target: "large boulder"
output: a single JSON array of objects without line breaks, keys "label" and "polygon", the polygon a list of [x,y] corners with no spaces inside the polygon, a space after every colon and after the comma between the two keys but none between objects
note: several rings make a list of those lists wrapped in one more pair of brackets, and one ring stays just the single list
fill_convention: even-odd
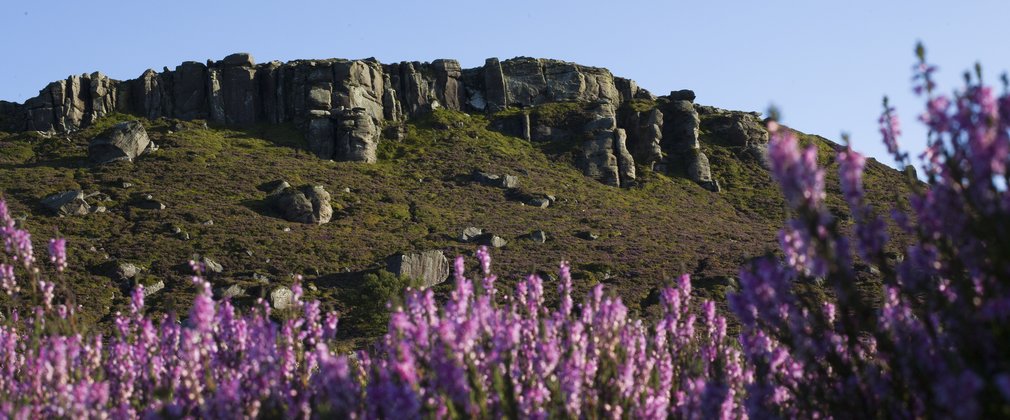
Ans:
[{"label": "large boulder", "polygon": [[47,196],[41,200],[41,204],[54,213],[61,216],[82,215],[86,215],[90,213],[92,209],[90,205],[85,201],[85,195],[83,191],[79,190],[71,190]]},{"label": "large boulder", "polygon": [[425,252],[409,254],[397,254],[392,256],[387,259],[387,271],[399,276],[420,280],[423,287],[430,287],[438,284],[444,281],[450,275],[450,265],[449,261],[445,256],[442,251],[436,250],[423,251]]},{"label": "large boulder", "polygon": [[91,140],[88,149],[89,160],[95,164],[104,164],[121,160],[131,162],[145,152],[153,148],[153,144],[142,124],[138,121],[131,121],[118,124],[110,128]]},{"label": "large boulder", "polygon": [[284,286],[280,286],[270,291],[269,296],[270,302],[275,310],[283,310],[287,309],[293,305],[294,292],[289,288]]},{"label": "large boulder", "polygon": [[333,211],[330,203],[331,195],[321,186],[303,186],[299,188],[288,188],[272,197],[275,208],[289,221],[308,224],[326,224],[332,219]]}]

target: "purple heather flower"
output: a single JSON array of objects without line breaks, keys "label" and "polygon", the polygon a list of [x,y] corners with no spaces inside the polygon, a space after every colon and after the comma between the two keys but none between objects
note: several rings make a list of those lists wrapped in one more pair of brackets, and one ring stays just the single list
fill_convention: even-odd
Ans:
[{"label": "purple heather flower", "polygon": [[59,272],[63,272],[67,266],[67,262],[66,239],[62,238],[55,238],[49,240],[49,246],[50,262],[54,264]]},{"label": "purple heather flower", "polygon": [[769,143],[768,153],[772,174],[781,187],[788,202],[795,208],[805,207],[811,209],[819,209],[825,196],[824,187],[824,171],[817,166],[817,147],[812,145],[801,152],[799,148],[798,139],[792,131],[786,128],[780,127],[772,122],[768,127],[771,135]]},{"label": "purple heather flower", "polygon": [[885,101],[884,110],[878,120],[880,132],[884,143],[889,153],[899,162],[903,160],[903,157],[899,150],[898,139],[902,134],[900,126],[900,122],[894,108],[887,105],[886,98]]},{"label": "purple heather flower", "polygon": [[14,266],[0,263],[0,285],[8,295],[13,295],[19,292],[20,290],[15,277]]}]

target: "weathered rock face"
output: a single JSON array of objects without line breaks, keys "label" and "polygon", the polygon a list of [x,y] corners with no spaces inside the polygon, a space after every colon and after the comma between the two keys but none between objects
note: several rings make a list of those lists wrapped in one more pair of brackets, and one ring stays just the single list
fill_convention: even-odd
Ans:
[{"label": "weathered rock face", "polygon": [[704,128],[714,136],[730,146],[742,147],[745,153],[757,159],[767,166],[767,146],[769,135],[759,114],[742,112],[729,111],[707,106],[698,106],[699,113],[704,116]]},{"label": "weathered rock face", "polygon": [[207,118],[207,67],[201,63],[189,61],[177,66],[172,76],[172,100],[175,106],[174,113],[177,118],[188,120],[203,118]]},{"label": "weathered rock face", "polygon": [[289,221],[310,224],[322,224],[327,223],[332,219],[333,211],[330,203],[331,195],[321,186],[305,186],[298,188],[288,188],[279,193],[271,199],[276,209]]},{"label": "weathered rock face", "polygon": [[764,124],[759,115],[761,114],[729,111],[707,106],[698,106],[699,112],[705,116],[705,128],[714,134],[723,138],[732,146],[749,146],[767,143],[769,136]]},{"label": "weathered rock face", "polygon": [[122,160],[131,162],[139,156],[152,148],[152,143],[140,121],[130,121],[115,125],[90,141],[88,149],[89,160],[94,164],[102,164]]},{"label": "weathered rock face", "polygon": [[444,281],[450,275],[450,268],[449,261],[441,251],[435,250],[431,250],[418,253],[410,254],[397,254],[390,257],[387,261],[387,271],[399,276],[420,280],[423,287],[430,287],[438,284]]},{"label": "weathered rock face", "polygon": [[670,153],[683,153],[695,150],[699,148],[698,140],[700,124],[700,117],[692,102],[685,100],[660,101],[659,106],[663,113],[664,119],[662,134],[662,149]]},{"label": "weathered rock face", "polygon": [[590,102],[602,100],[615,105],[620,103],[621,97],[615,85],[613,75],[606,69],[582,66],[557,60],[539,59],[520,57],[501,62],[501,68],[504,81],[507,105],[531,106],[551,102]]},{"label": "weathered rock face", "polygon": [[486,60],[483,70],[484,93],[483,98],[476,93],[471,97],[470,102],[471,106],[477,107],[485,103],[489,111],[494,112],[504,110],[508,104],[508,97],[506,83],[500,61],[496,58],[490,58]]},{"label": "weathered rock face", "polygon": [[[700,112],[705,114],[706,130],[761,157],[768,137],[757,115],[694,106],[695,92],[683,89],[658,98],[631,80],[613,76],[608,70],[555,60],[521,57],[505,60],[490,58],[479,68],[463,69],[456,60],[440,59],[429,62],[402,62],[384,65],[372,58],[360,60],[331,59],[257,63],[250,54],[235,53],[219,61],[185,62],[172,69],[148,70],[134,80],[116,81],[96,72],[53,82],[22,105],[0,101],[0,129],[68,132],[89,126],[98,118],[114,111],[151,118],[205,119],[226,126],[243,126],[256,123],[291,123],[303,133],[312,152],[323,159],[374,162],[381,131],[386,130],[388,139],[402,138],[402,121],[439,109],[495,113],[515,106],[524,111],[492,119],[496,129],[532,141],[574,140],[583,147],[576,155],[585,174],[613,186],[628,185],[635,179],[635,164],[686,174],[699,147]],[[579,103],[584,109],[564,111],[577,116],[563,123],[538,121],[530,107],[559,103]]]},{"label": "weathered rock face", "polygon": [[376,151],[380,135],[379,131],[372,118],[364,108],[354,108],[342,112],[339,117],[339,122],[336,128],[336,156],[342,160],[373,163],[377,160]]},{"label": "weathered rock face", "polygon": [[623,184],[630,184],[635,178],[634,161],[626,146],[626,135],[624,130],[617,128],[615,111],[613,105],[600,99],[589,112],[588,121],[582,130],[592,136],[583,143],[580,165],[585,175],[611,186],[619,186]]},{"label": "weathered rock face", "polygon": [[21,130],[25,119],[26,119],[24,106],[20,104],[4,101],[0,101],[0,131],[5,131],[9,132]]},{"label": "weathered rock face", "polygon": [[630,108],[622,109],[621,124],[627,132],[627,138],[628,148],[634,158],[634,162],[651,169],[655,163],[663,159],[662,149],[663,129],[664,119],[663,114],[657,107],[647,111],[636,111]]},{"label": "weathered rock face", "polygon": [[213,68],[215,82],[211,86],[210,95],[222,109],[224,113],[211,113],[212,121],[233,126],[249,125],[257,121],[258,89],[255,82],[256,72],[253,59],[249,54],[239,53],[227,56]]}]

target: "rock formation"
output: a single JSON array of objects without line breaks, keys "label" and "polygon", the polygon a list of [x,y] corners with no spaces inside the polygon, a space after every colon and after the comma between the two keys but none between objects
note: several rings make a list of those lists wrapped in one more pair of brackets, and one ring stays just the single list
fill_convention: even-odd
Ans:
[{"label": "rock formation", "polygon": [[[630,186],[636,177],[636,166],[688,175],[704,186],[712,181],[699,146],[700,112],[706,116],[707,131],[729,139],[761,159],[768,136],[756,115],[694,105],[695,93],[686,89],[658,98],[629,79],[615,77],[606,69],[547,59],[521,57],[505,60],[489,57],[481,67],[465,69],[454,59],[383,64],[372,58],[357,60],[333,59],[256,63],[251,55],[237,52],[219,61],[185,62],[172,69],[148,70],[134,80],[118,81],[96,72],[53,82],[23,104],[0,101],[0,130],[21,131],[69,132],[88,126],[100,117],[115,112],[150,118],[204,119],[219,125],[238,127],[259,123],[292,123],[305,134],[309,149],[320,158],[347,161],[375,162],[377,145],[384,131],[388,138],[403,137],[402,122],[439,108],[459,111],[492,113],[492,124],[505,132],[534,142],[578,137],[580,167],[586,175],[612,186]],[[575,103],[585,105],[565,123],[539,120],[528,111],[544,104]],[[522,110],[500,118],[493,114],[508,109]]]}]

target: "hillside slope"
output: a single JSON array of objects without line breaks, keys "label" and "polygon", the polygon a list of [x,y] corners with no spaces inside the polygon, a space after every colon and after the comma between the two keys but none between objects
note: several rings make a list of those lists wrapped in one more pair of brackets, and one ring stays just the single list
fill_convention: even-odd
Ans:
[{"label": "hillside slope", "polygon": [[[60,274],[88,321],[106,324],[126,303],[125,295],[137,282],[156,292],[147,301],[156,311],[185,311],[194,293],[188,260],[208,258],[216,291],[246,304],[291,284],[296,274],[306,278],[307,295],[344,312],[347,336],[359,335],[365,318],[360,299],[375,295],[364,280],[395,254],[437,250],[450,257],[472,254],[478,245],[460,240],[461,231],[473,226],[508,243],[493,250],[497,272],[511,274],[505,285],[530,272],[553,273],[560,260],[573,262],[577,294],[602,281],[634,310],[649,313],[657,302],[655,291],[681,273],[693,273],[698,293],[722,300],[742,264],[777,249],[776,233],[787,217],[784,201],[763,162],[767,136],[758,115],[694,104],[694,92],[679,91],[658,97],[602,69],[543,59],[489,60],[483,68],[461,70],[451,61],[381,65],[373,61],[322,60],[252,65],[251,56],[236,55],[208,65],[185,63],[174,71],[148,72],[136,80],[121,82],[95,75],[53,83],[25,105],[1,103],[0,146],[0,190],[18,220],[36,234],[36,249],[45,250],[44,237],[63,236],[69,241],[70,271]],[[267,184],[279,180],[326,189],[334,215],[328,224],[288,222],[267,197]],[[158,148],[131,161],[100,164],[89,161],[89,144],[117,123],[137,119]],[[905,175],[871,160],[866,173],[867,196],[882,211],[907,207]],[[802,142],[818,146],[821,163],[828,166],[828,207],[844,221],[848,214],[838,188],[833,142],[801,133]],[[44,207],[45,197],[79,189],[99,212],[63,217]],[[518,184],[505,188],[480,182],[475,173],[517,176]],[[255,84],[212,83],[230,74],[251,77]],[[531,240],[534,231],[544,231],[546,242]],[[890,234],[902,243],[902,233],[892,228]],[[449,290],[451,281],[435,288]]]},{"label": "hillside slope", "polygon": [[[540,270],[551,272],[560,260],[573,261],[580,293],[600,280],[622,295],[633,309],[649,304],[649,293],[683,271],[694,273],[703,293],[720,298],[743,261],[776,249],[775,234],[785,217],[783,201],[767,172],[758,163],[736,157],[733,149],[703,135],[703,149],[712,153],[717,177],[728,185],[722,193],[713,193],[688,180],[644,170],[635,188],[612,188],[585,177],[567,162],[543,151],[552,145],[532,143],[489,130],[486,117],[441,110],[410,125],[403,141],[382,143],[377,164],[328,161],[306,157],[304,139],[288,126],[262,126],[243,129],[203,128],[201,123],[160,120],[144,122],[160,150],[133,162],[94,167],[86,165],[86,144],[98,131],[127,116],[109,116],[91,128],[65,137],[43,137],[35,133],[5,134],[0,140],[0,186],[12,209],[36,235],[65,236],[69,241],[71,270],[65,275],[90,319],[101,320],[123,307],[128,284],[117,283],[109,272],[109,262],[128,262],[143,267],[142,282],[164,281],[166,288],[149,299],[155,309],[184,310],[193,293],[186,262],[196,254],[213,258],[224,267],[223,273],[211,275],[216,286],[238,284],[248,288],[250,298],[268,294],[271,284],[290,284],[293,273],[306,275],[310,296],[354,314],[345,304],[353,298],[363,271],[381,268],[386,257],[397,252],[439,249],[450,255],[471,255],[476,246],[456,240],[461,230],[472,225],[506,238],[508,245],[493,251],[498,272],[519,275]],[[321,185],[333,193],[334,221],[319,226],[287,222],[264,204],[266,194],[256,187],[276,179]],[[108,194],[107,212],[77,217],[55,217],[38,205],[46,195],[72,189]],[[520,175],[520,192],[556,195],[556,204],[546,208],[528,206],[510,197],[516,193],[470,181],[472,170]],[[882,203],[901,193],[899,173],[871,162],[867,186],[871,198]],[[142,194],[150,194],[167,206],[164,210],[144,210],[131,205]],[[535,229],[546,231],[548,239],[543,245],[523,237]],[[816,137],[806,138],[823,149],[826,163],[830,144]],[[842,208],[837,190],[830,190],[832,207]],[[587,231],[599,237],[593,241],[584,236]]]}]

